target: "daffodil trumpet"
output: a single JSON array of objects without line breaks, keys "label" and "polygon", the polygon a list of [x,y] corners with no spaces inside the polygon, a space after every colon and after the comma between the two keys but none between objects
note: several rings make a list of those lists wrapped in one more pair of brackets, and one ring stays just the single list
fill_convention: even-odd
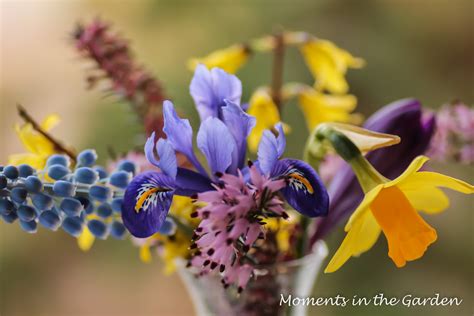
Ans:
[{"label": "daffodil trumpet", "polygon": [[[346,133],[348,129],[339,129],[326,123],[315,131],[315,137],[320,140],[327,140],[341,157],[351,166],[365,194],[364,198],[345,226],[346,236],[325,270],[326,273],[337,271],[351,256],[357,256],[371,248],[377,240],[381,231],[385,235],[388,245],[388,255],[399,268],[405,266],[407,261],[411,261],[421,258],[429,246],[437,240],[436,230],[432,227],[419,215],[418,210],[432,215],[438,213],[449,207],[449,199],[438,187],[448,188],[466,194],[472,194],[474,190],[472,185],[436,172],[420,171],[423,165],[428,161],[428,157],[418,156],[400,176],[393,180],[387,179],[372,166],[362,154],[361,150],[367,142],[361,142],[358,147]],[[389,141],[382,141],[374,147],[394,144],[397,139]]]}]

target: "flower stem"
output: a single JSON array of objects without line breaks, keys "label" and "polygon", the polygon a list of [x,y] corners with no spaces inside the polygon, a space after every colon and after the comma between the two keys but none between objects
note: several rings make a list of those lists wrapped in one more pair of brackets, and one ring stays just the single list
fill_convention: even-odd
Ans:
[{"label": "flower stem", "polygon": [[76,157],[75,153],[67,148],[63,145],[51,135],[47,132],[42,129],[41,127],[32,117],[26,110],[24,107],[17,103],[17,108],[18,114],[25,122],[31,124],[32,128],[43,136],[50,142],[53,144],[54,148],[57,152],[63,153],[70,157],[73,162],[76,163]]},{"label": "flower stem", "polygon": [[275,44],[273,52],[274,52],[273,64],[272,75],[272,98],[281,115],[282,105],[282,94],[281,94],[283,79],[284,53],[285,51],[284,36],[283,32],[278,32],[274,37]]}]

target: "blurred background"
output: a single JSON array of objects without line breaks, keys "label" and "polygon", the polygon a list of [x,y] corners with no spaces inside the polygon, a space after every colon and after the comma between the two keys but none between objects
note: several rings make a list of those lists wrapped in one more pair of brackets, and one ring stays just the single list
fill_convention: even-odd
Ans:
[{"label": "blurred background", "polygon": [[[103,163],[107,157],[107,146],[112,144],[116,151],[126,151],[136,143],[137,123],[128,106],[114,97],[105,97],[99,90],[88,91],[84,80],[85,70],[90,64],[80,58],[69,39],[77,21],[87,22],[98,16],[113,24],[113,28],[130,40],[137,60],[148,68],[164,85],[166,93],[196,126],[197,118],[187,89],[192,75],[186,67],[186,60],[192,56],[202,56],[216,49],[270,33],[276,29],[303,30],[328,39],[367,61],[365,69],[349,71],[348,78],[352,93],[359,98],[359,112],[368,115],[389,102],[406,97],[417,97],[427,107],[435,108],[456,98],[470,104],[473,100],[474,49],[473,44],[473,2],[469,0],[401,0],[331,1],[327,0],[263,1],[128,1],[2,1],[1,8],[0,164],[5,163],[9,154],[25,152],[12,127],[19,121],[14,105],[21,102],[39,121],[50,113],[58,113],[63,120],[53,134],[78,149],[97,148]],[[61,231],[54,233],[42,229],[35,235],[24,234],[18,226],[0,223],[0,314],[5,316],[28,315],[165,315],[192,315],[192,305],[177,275],[164,276],[159,259],[148,265],[138,261],[138,250],[129,243],[110,240],[97,242],[89,253],[82,253],[77,247],[74,239]],[[310,313],[319,315],[473,315],[473,204],[469,197],[449,194],[453,198],[450,210],[427,220],[438,230],[439,239],[421,260],[411,263],[402,270],[397,270],[386,254],[386,242],[381,239],[373,250],[346,265],[338,273],[319,276],[313,296],[372,296],[380,292],[390,297],[411,294],[418,296],[456,296],[465,300],[458,308],[366,308],[314,307]],[[261,55],[252,59],[238,74],[243,83],[243,100],[247,100],[254,89],[269,82],[271,58]],[[288,155],[299,157],[307,134],[302,116],[292,102],[285,107],[285,121],[294,127],[289,137]],[[290,50],[286,56],[285,79],[312,83],[312,79],[297,51]],[[473,181],[473,169],[465,166],[438,164],[432,167],[461,179]],[[342,227],[327,239],[331,255],[343,237]]]}]

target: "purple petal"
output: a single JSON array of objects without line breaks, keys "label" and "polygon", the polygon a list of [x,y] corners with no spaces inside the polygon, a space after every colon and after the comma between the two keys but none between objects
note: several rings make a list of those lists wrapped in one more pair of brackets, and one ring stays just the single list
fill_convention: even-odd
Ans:
[{"label": "purple petal", "polygon": [[203,174],[206,174],[206,172],[194,154],[193,145],[193,131],[188,119],[180,119],[175,110],[171,101],[165,101],[163,105],[164,125],[163,129],[167,136],[167,139],[173,148],[177,151],[185,155],[191,163],[195,166],[197,170]]},{"label": "purple petal", "polygon": [[284,177],[287,181],[287,185],[281,191],[288,203],[296,210],[302,214],[310,217],[323,216],[327,215],[329,206],[329,196],[321,180],[313,168],[303,161],[291,159],[283,159],[278,161],[272,171],[271,177]]},{"label": "purple petal", "polygon": [[283,155],[286,145],[286,141],[281,123],[279,123],[274,126],[278,132],[278,138],[269,130],[265,130],[260,141],[257,154],[258,158],[259,166],[260,170],[266,175],[270,174],[278,159]]},{"label": "purple petal", "polygon": [[182,168],[178,168],[176,179],[176,195],[192,196],[194,194],[214,190],[212,183],[209,178],[193,171],[188,169]]},{"label": "purple petal", "polygon": [[145,144],[144,148],[144,152],[148,162],[157,167],[160,167],[159,162],[156,158],[155,153],[155,132],[152,132],[151,136],[149,137],[148,138]]},{"label": "purple petal", "polygon": [[141,238],[149,237],[158,231],[167,216],[173,198],[175,184],[174,180],[170,177],[162,173],[149,171],[136,176],[128,186],[124,196],[124,201],[122,207],[122,219],[124,224],[133,236]]},{"label": "purple petal", "polygon": [[196,67],[195,73],[190,85],[190,93],[194,100],[198,112],[202,121],[206,120],[209,117],[215,117],[222,118],[221,113],[221,107],[225,106],[224,99],[240,105],[242,90],[241,81],[235,76],[227,73],[221,69],[215,67],[210,71],[203,65],[201,64]]},{"label": "purple petal", "polygon": [[[435,128],[435,119],[433,115],[422,117],[422,108],[420,102],[414,99],[404,99],[392,103],[384,107],[372,115],[364,124],[364,128],[378,132],[399,135],[402,140],[400,144],[377,150],[366,155],[369,161],[384,176],[391,179],[398,177],[408,166],[415,157],[422,154],[427,150]],[[311,238],[312,242],[326,236],[338,223],[345,222],[362,200],[363,193],[352,169],[345,164],[334,177],[328,189],[331,200],[329,215],[317,223],[316,234]]]},{"label": "purple petal", "polygon": [[245,162],[247,142],[247,138],[250,132],[254,127],[256,123],[255,117],[251,116],[244,112],[240,106],[230,101],[225,100],[226,106],[222,108],[223,119],[229,130],[233,136],[235,140],[237,147],[237,152],[236,150],[237,158],[237,167],[242,168]]},{"label": "purple petal", "polygon": [[159,139],[156,146],[158,154],[160,158],[159,165],[160,169],[167,175],[175,179],[177,172],[177,161],[175,152],[169,141],[163,139]]},{"label": "purple petal", "polygon": [[216,118],[208,117],[201,125],[197,137],[197,146],[205,156],[207,158],[208,164],[213,174],[217,172],[225,173],[227,169],[232,163],[233,153],[236,149],[235,141],[226,125],[223,122]]}]

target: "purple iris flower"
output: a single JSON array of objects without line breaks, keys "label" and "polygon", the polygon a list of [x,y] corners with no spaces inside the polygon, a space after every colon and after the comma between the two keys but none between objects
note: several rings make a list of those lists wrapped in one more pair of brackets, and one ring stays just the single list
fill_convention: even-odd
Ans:
[{"label": "purple iris flower", "polygon": [[[153,133],[145,145],[145,154],[150,163],[158,167],[161,171],[151,171],[139,175],[132,180],[125,193],[122,214],[124,224],[134,236],[144,238],[157,232],[167,215],[174,195],[191,196],[196,194],[214,190],[220,183],[220,177],[224,174],[236,175],[243,174],[246,181],[250,182],[249,168],[245,165],[247,138],[256,121],[254,117],[248,115],[236,101],[240,103],[241,83],[236,77],[216,68],[209,71],[203,66],[198,66],[191,84],[191,91],[201,118],[201,123],[196,139],[197,147],[206,159],[208,169],[204,167],[198,159],[193,148],[193,131],[188,120],[179,117],[170,101],[165,101],[163,105],[165,139],[159,139],[155,144],[155,137]],[[328,194],[316,172],[307,164],[299,160],[281,159],[285,148],[285,139],[281,124],[276,124],[277,136],[266,130],[259,145],[257,166],[262,174],[273,179],[286,179],[286,185],[280,191],[291,206],[301,213],[311,217],[326,215],[329,204]],[[177,167],[176,151],[186,156],[197,171]]]},{"label": "purple iris flower", "polygon": [[[380,149],[370,153],[366,157],[377,170],[387,178],[393,179],[399,176],[408,166],[415,157],[424,153],[428,148],[435,129],[435,117],[431,114],[423,115],[422,108],[420,102],[414,99],[404,99],[392,103],[384,107],[372,115],[364,124],[364,128],[378,132],[392,134],[400,136],[402,142],[397,145]],[[328,216],[316,223],[317,229],[311,240],[313,242],[324,237],[337,225],[348,218],[363,199],[363,193],[357,180],[351,168],[345,162],[341,169],[335,175],[328,189],[331,200]]]}]

